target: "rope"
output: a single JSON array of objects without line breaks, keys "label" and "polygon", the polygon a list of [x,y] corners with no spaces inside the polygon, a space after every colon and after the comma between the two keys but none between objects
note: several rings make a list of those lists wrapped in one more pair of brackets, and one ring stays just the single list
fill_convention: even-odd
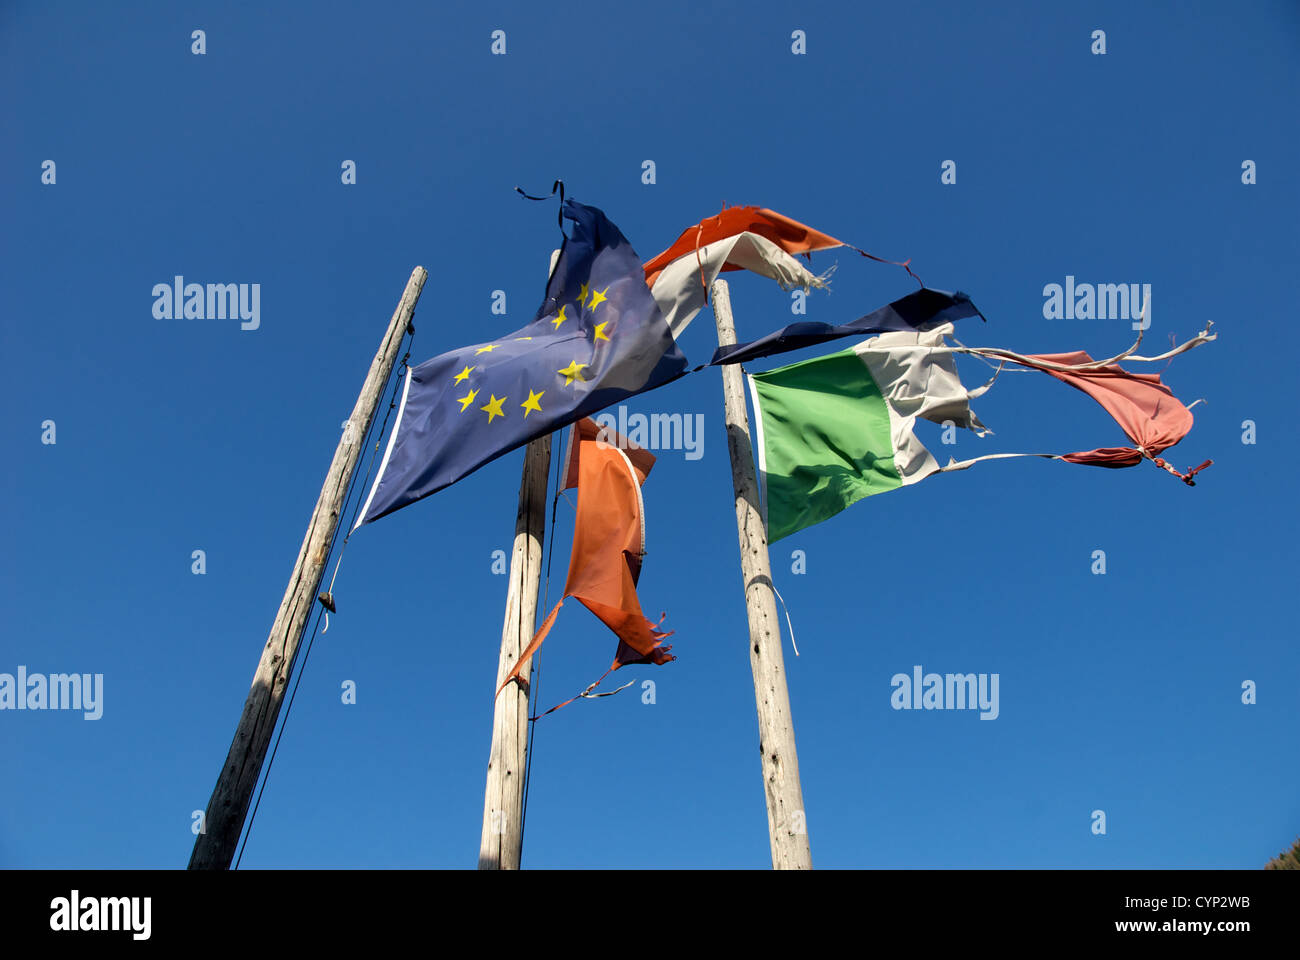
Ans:
[{"label": "rope", "polygon": [[[534,653],[533,678],[529,685],[528,711],[529,717],[529,730],[527,736],[523,802],[521,812],[520,835],[521,849],[526,825],[526,817],[531,778],[531,770],[535,746],[535,733],[536,727],[534,713],[540,685],[541,663],[541,648]],[[538,612],[549,610],[549,589],[555,530],[555,522],[562,478],[561,474],[563,455],[559,458],[552,457],[556,467],[555,490],[552,505],[549,541],[546,552],[546,571],[543,603]],[[534,627],[536,630],[536,613]]]},{"label": "rope", "polygon": [[[239,869],[243,853],[246,850],[252,827],[255,820],[271,769],[273,765],[289,714],[292,708],[296,694],[316,632],[315,627],[303,658],[303,668],[298,673],[275,740],[256,798],[233,869]],[[316,627],[320,625],[321,609],[317,608]]]},{"label": "rope", "polygon": [[894,265],[903,267],[912,278],[917,281],[920,287],[924,289],[925,285],[919,276],[910,269],[911,257],[904,261],[893,261],[879,257],[850,244],[843,244],[848,248],[873,261],[889,265]]},{"label": "rope", "polygon": [[[294,662],[289,665],[292,674],[298,662],[298,651],[302,649],[302,667],[297,670],[290,696],[280,719],[279,728],[258,789],[254,804],[244,831],[233,869],[238,869],[250,838],[252,829],[287,722],[321,622],[323,606],[318,607],[314,628],[306,645],[295,650]],[[354,476],[348,490],[340,516],[347,515],[348,505],[352,503],[352,516],[347,533],[339,547],[334,573],[335,577],[351,532],[351,528],[361,504],[360,496],[353,504],[353,494],[365,489],[365,481],[358,485]],[[365,479],[367,482],[392,411],[396,405],[396,389],[401,380],[401,375],[393,378],[394,388],[368,467]],[[404,335],[411,337],[399,368],[405,370],[413,344],[414,331],[409,324]],[[339,528],[337,524],[331,538],[327,556],[333,553]],[[374,429],[374,417],[361,441],[364,448]],[[334,581],[332,577],[329,592],[332,593]]]},{"label": "rope", "polygon": [[630,687],[636,682],[635,678],[622,685],[614,690],[600,693],[591,693],[616,667],[611,667],[599,678],[588,686],[580,693],[549,709],[545,713],[529,718],[531,722],[535,722],[543,717],[555,712],[578,699],[596,699],[614,695]]},{"label": "rope", "polygon": [[787,625],[795,655],[798,657],[799,653],[795,639],[792,623],[788,612],[788,608],[783,598],[773,583],[772,588],[775,595],[780,602],[787,621]]},{"label": "rope", "polygon": [[545,196],[533,196],[525,192],[518,186],[515,187],[516,192],[528,200],[537,201],[543,201],[554,195],[558,192],[560,200],[560,207],[557,213],[557,222],[563,234],[563,210],[565,195],[563,181],[558,179],[554,181],[551,193]]}]

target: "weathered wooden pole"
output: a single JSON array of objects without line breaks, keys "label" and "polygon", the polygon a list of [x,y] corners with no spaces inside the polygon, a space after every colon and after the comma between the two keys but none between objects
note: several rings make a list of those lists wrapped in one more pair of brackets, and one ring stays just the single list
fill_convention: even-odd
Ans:
[{"label": "weathered wooden pole", "polygon": [[[519,869],[521,861],[529,697],[526,685],[512,683],[494,699],[493,729],[486,782],[484,810],[478,869]],[[534,632],[542,561],[546,501],[551,451],[551,434],[527,444],[522,474],[497,675],[494,694],[531,640]],[[532,685],[532,658],[521,669],[519,676]],[[548,275],[553,272],[559,255],[558,249],[552,253]]]},{"label": "weathered wooden pole", "polygon": [[[812,865],[774,591],[771,575],[766,532],[761,512],[740,364],[722,365],[725,412],[749,630],[749,649],[759,725],[759,743],[769,825],[773,869],[811,869]],[[727,282],[718,279],[710,286],[719,346],[736,343]]]},{"label": "weathered wooden pole", "polygon": [[[478,869],[520,869],[521,858],[529,696],[525,686],[513,683],[501,691],[494,704],[493,731],[487,777]],[[527,444],[521,482],[508,591],[495,690],[499,687],[533,637],[543,552],[546,502],[551,451],[551,434]],[[532,659],[520,670],[520,677],[532,682]]]},{"label": "weathered wooden pole", "polygon": [[371,365],[322,487],[277,615],[265,645],[229,752],[210,800],[189,863],[189,869],[229,869],[279,713],[294,660],[308,617],[312,612],[344,501],[361,452],[361,441],[370,426],[427,277],[424,267],[414,268]]}]

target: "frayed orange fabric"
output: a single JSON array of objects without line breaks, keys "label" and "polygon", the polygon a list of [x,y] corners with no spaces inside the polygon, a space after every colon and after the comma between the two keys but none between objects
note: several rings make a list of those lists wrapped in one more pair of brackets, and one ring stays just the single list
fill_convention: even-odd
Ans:
[{"label": "frayed orange fabric", "polygon": [[[846,245],[841,241],[799,222],[767,209],[754,206],[726,208],[718,214],[686,229],[670,248],[643,264],[647,285],[652,287],[659,273],[670,263],[680,257],[700,248],[744,232],[754,233],[771,241],[790,254],[805,254],[815,251]],[[724,272],[743,268],[732,264],[722,266]]]},{"label": "frayed orange fabric", "polygon": [[620,641],[610,671],[630,663],[664,664],[675,659],[661,642],[672,633],[662,631],[643,615],[636,591],[644,548],[644,520],[640,488],[655,458],[612,432],[613,443],[628,445],[628,452],[599,439],[601,428],[588,418],[574,425],[569,456],[571,470],[576,459],[578,495],[572,553],[564,594],[510,671],[497,693],[513,680],[518,680],[524,664],[538,649],[552,627],[564,600],[573,596],[614,632]]},{"label": "frayed orange fabric", "polygon": [[620,444],[636,472],[640,485],[644,483],[656,460],[652,453],[624,438],[613,429],[608,430],[588,416],[574,424],[568,436],[561,489],[576,488],[579,484],[579,469],[581,445],[578,441],[591,440],[613,441]]}]

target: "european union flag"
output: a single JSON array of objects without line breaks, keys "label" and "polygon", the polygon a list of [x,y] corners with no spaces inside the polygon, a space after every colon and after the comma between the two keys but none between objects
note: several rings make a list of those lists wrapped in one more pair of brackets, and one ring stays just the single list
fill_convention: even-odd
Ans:
[{"label": "european union flag", "polygon": [[626,398],[674,380],[686,372],[686,362],[647,286],[641,260],[621,232],[599,209],[569,200],[562,202],[561,215],[572,223],[572,237],[567,236],[546,290],[546,298],[530,324],[499,339],[443,354],[408,370],[396,422],[376,478],[356,525],[372,521],[444,488],[505,453]]}]

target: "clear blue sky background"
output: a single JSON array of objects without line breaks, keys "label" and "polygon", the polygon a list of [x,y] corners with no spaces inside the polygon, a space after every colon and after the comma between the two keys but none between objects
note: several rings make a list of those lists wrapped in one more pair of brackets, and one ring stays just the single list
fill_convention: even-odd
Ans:
[{"label": "clear blue sky background", "polygon": [[[1118,352],[1133,339],[1126,320],[1044,320],[1042,287],[1065,280],[1153,284],[1151,353],[1214,322],[1219,340],[1175,360],[1165,377],[1183,399],[1207,398],[1173,460],[1183,468],[1214,458],[1193,491],[1150,465],[1115,472],[1037,460],[994,463],[868,500],[772,549],[802,655],[785,654],[814,861],[820,867],[1259,867],[1300,833],[1300,660],[1295,641],[1294,275],[1297,258],[1297,7],[1281,0],[1255,3],[576,5],[5,3],[0,10],[0,220],[3,224],[3,528],[0,671],[104,673],[104,715],[0,712],[0,865],[184,867],[192,845],[191,812],[206,806],[325,471],[374,350],[413,265],[428,266],[413,360],[511,331],[532,318],[557,236],[554,205],[520,200],[562,176],[572,196],[604,208],[646,259],[724,203],[766,205],[889,259],[908,258],[930,286],[969,291],[990,322],[964,322],[963,341],[1029,351]],[[340,612],[311,653],[243,866],[473,866],[476,862],[506,577],[491,574],[491,551],[510,548],[522,452],[514,452],[453,487],[354,535],[335,590]],[[714,369],[633,400],[630,411],[705,415],[704,458],[664,450],[646,488],[649,551],[639,592],[647,612],[667,611],[677,662],[615,675],[658,683],[653,706],[634,692],[568,707],[539,724],[524,866],[767,867],[769,857],[720,383]],[[1005,376],[975,408],[997,435],[933,448],[941,457],[1014,450],[1067,451],[1123,443],[1121,431],[1088,398],[1042,375]],[[615,641],[584,609],[569,603],[544,649],[543,706],[576,693],[607,666]],[[890,677],[912,669],[1000,674],[1000,717],[890,709]],[[261,283],[261,329],[218,320],[154,320],[151,288],[181,273],[190,281]],[[815,270],[839,263],[831,292],[810,297],[808,319],[845,322],[915,287],[902,271],[841,252],[816,256]],[[767,280],[730,275],[742,340],[791,321],[789,296]],[[716,342],[707,309],[681,341],[693,364],[706,361]],[[573,511],[561,502],[550,601],[563,583]],[[492,290],[507,291],[508,316],[490,314]],[[191,30],[206,30],[207,54],[191,55]],[[792,30],[807,31],[807,55],[791,54]],[[1106,30],[1107,54],[1090,54],[1092,30]],[[357,162],[357,185],[340,184],[342,161]],[[206,550],[207,575],[191,574],[192,550]],[[507,31],[507,55],[488,51],[496,28]],[[57,422],[57,445],[39,442],[44,419]],[[1241,184],[1242,161],[1258,164],[1258,184]],[[1258,704],[1241,704],[1244,680],[1258,683]],[[1107,835],[1092,834],[1092,810],[1106,811]],[[358,704],[341,704],[343,681],[356,681]],[[939,183],[947,159],[957,161],[957,185]],[[806,551],[807,574],[791,573],[793,549]],[[57,184],[40,183],[44,160],[57,162]],[[1242,444],[1244,419],[1257,423],[1258,443]]]}]

